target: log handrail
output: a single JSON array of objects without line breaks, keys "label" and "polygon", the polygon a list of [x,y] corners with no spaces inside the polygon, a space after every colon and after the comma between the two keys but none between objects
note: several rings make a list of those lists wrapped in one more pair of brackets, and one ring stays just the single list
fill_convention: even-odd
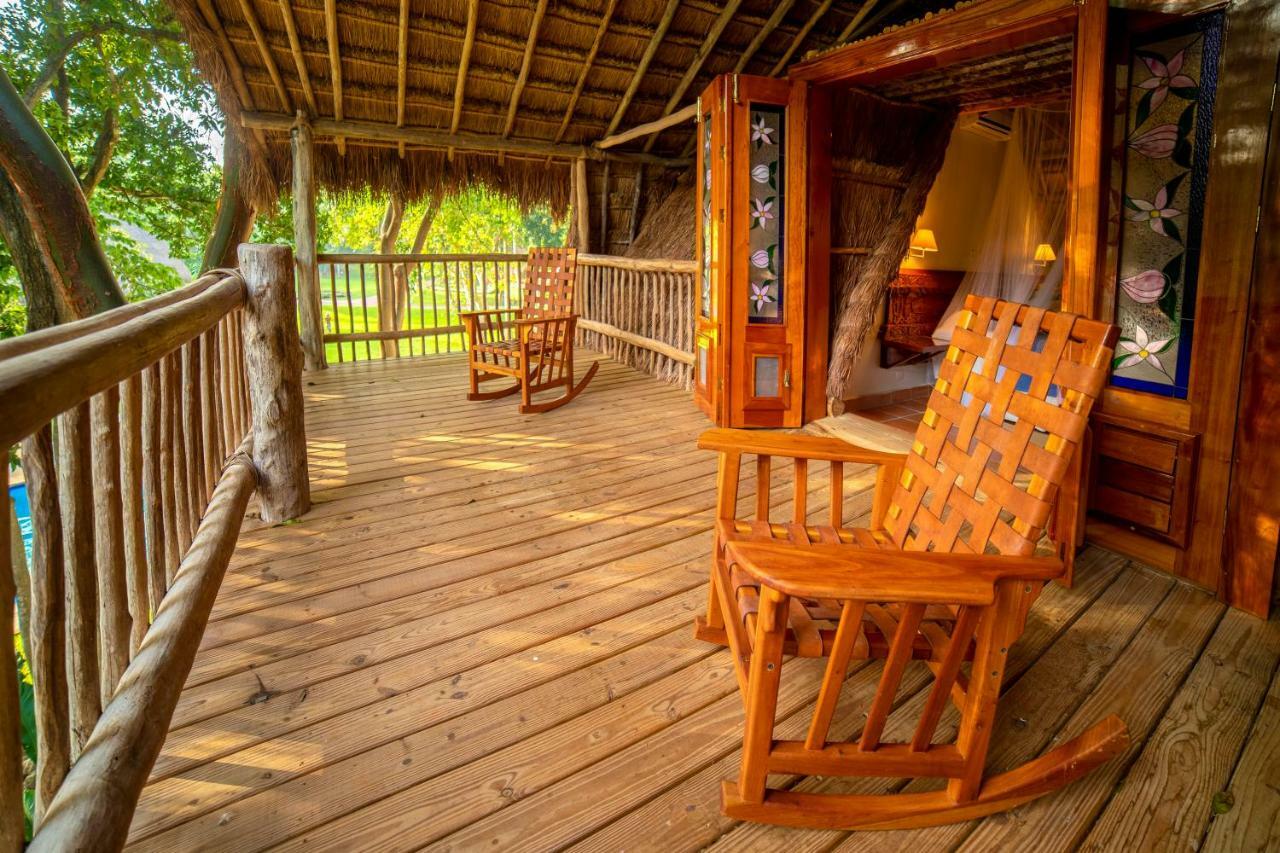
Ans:
[{"label": "log handrail", "polygon": [[127,305],[115,310],[128,313],[117,323],[112,312],[52,329],[62,334],[48,337],[49,344],[4,359],[0,366],[0,410],[8,413],[0,423],[0,445],[8,446],[36,431],[53,417],[143,369],[209,329],[230,311],[244,303],[244,281],[237,275],[207,276],[189,286],[182,298],[165,300],[163,296],[137,305]]},{"label": "log handrail", "polygon": [[[29,569],[23,551],[0,538],[0,598],[17,598],[34,689],[37,747],[32,849],[121,849],[134,808],[161,745],[236,540],[249,498],[256,491],[263,520],[294,518],[309,508],[302,412],[301,361],[292,252],[286,246],[241,246],[239,270],[217,270],[172,293],[0,344],[0,450],[20,443],[34,531]],[[0,853],[22,849],[23,819],[18,683],[13,657],[0,656]],[[12,636],[14,607],[0,608],[0,633]]]},{"label": "log handrail", "polygon": [[648,259],[592,254],[578,254],[579,265],[646,272],[696,273],[697,263],[691,260],[667,259]]}]

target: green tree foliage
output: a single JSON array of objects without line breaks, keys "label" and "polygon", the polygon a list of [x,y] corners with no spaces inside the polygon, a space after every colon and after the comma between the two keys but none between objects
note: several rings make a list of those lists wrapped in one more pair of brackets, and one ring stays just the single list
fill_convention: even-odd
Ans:
[{"label": "green tree foliage", "polygon": [[[131,299],[177,287],[180,277],[173,269],[154,262],[123,226],[131,224],[168,243],[171,256],[198,259],[217,201],[219,167],[211,143],[222,123],[210,89],[197,77],[190,51],[165,0],[0,0],[0,62],[81,179],[105,249],[121,284]],[[7,253],[0,256],[0,335],[5,331],[6,301],[17,281]]]}]

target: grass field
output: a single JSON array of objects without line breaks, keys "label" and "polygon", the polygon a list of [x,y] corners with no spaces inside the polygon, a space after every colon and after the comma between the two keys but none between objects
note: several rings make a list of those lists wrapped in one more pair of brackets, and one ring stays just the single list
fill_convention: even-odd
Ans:
[{"label": "grass field", "polygon": [[[451,270],[450,277],[426,275],[423,282],[416,271],[410,275],[410,292],[405,322],[406,329],[431,329],[460,325],[459,311],[507,306],[505,278],[459,275],[457,270]],[[320,274],[323,327],[326,334],[346,334],[380,330],[380,311],[377,298],[377,279],[371,265],[367,265],[362,279],[357,268],[351,269],[349,277],[340,266],[336,275],[331,267],[322,264]],[[396,341],[403,356],[460,352],[465,348],[464,334],[451,333]],[[358,341],[325,344],[326,360],[330,362],[377,359],[383,358],[383,346],[390,346],[392,342]]]}]

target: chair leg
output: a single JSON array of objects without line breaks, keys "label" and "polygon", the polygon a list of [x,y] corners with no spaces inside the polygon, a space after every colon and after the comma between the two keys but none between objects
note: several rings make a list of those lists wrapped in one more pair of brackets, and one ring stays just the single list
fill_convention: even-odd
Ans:
[{"label": "chair leg", "polygon": [[1021,582],[1002,582],[998,587],[995,601],[983,616],[978,631],[978,638],[956,745],[966,761],[965,774],[948,782],[947,793],[953,802],[962,803],[975,799],[982,785],[984,768],[1009,649],[1016,636]]},{"label": "chair leg", "polygon": [[738,790],[743,802],[762,804],[765,796],[769,755],[773,741],[773,731],[778,697],[787,611],[789,604],[788,596],[766,586],[762,586],[757,622],[756,640],[751,657],[742,759]]}]

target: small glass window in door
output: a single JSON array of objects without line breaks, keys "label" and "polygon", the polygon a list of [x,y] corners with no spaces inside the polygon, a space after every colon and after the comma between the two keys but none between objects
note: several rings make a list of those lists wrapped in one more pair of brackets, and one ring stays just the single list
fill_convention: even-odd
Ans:
[{"label": "small glass window in door", "polygon": [[781,359],[777,356],[758,356],[753,359],[753,393],[756,398],[777,398],[781,397],[779,378]]},{"label": "small glass window in door", "polygon": [[748,199],[750,223],[748,294],[748,321],[754,323],[783,323],[783,308],[784,165],[783,161],[785,112],[784,107],[753,105],[750,111],[750,190]]}]

